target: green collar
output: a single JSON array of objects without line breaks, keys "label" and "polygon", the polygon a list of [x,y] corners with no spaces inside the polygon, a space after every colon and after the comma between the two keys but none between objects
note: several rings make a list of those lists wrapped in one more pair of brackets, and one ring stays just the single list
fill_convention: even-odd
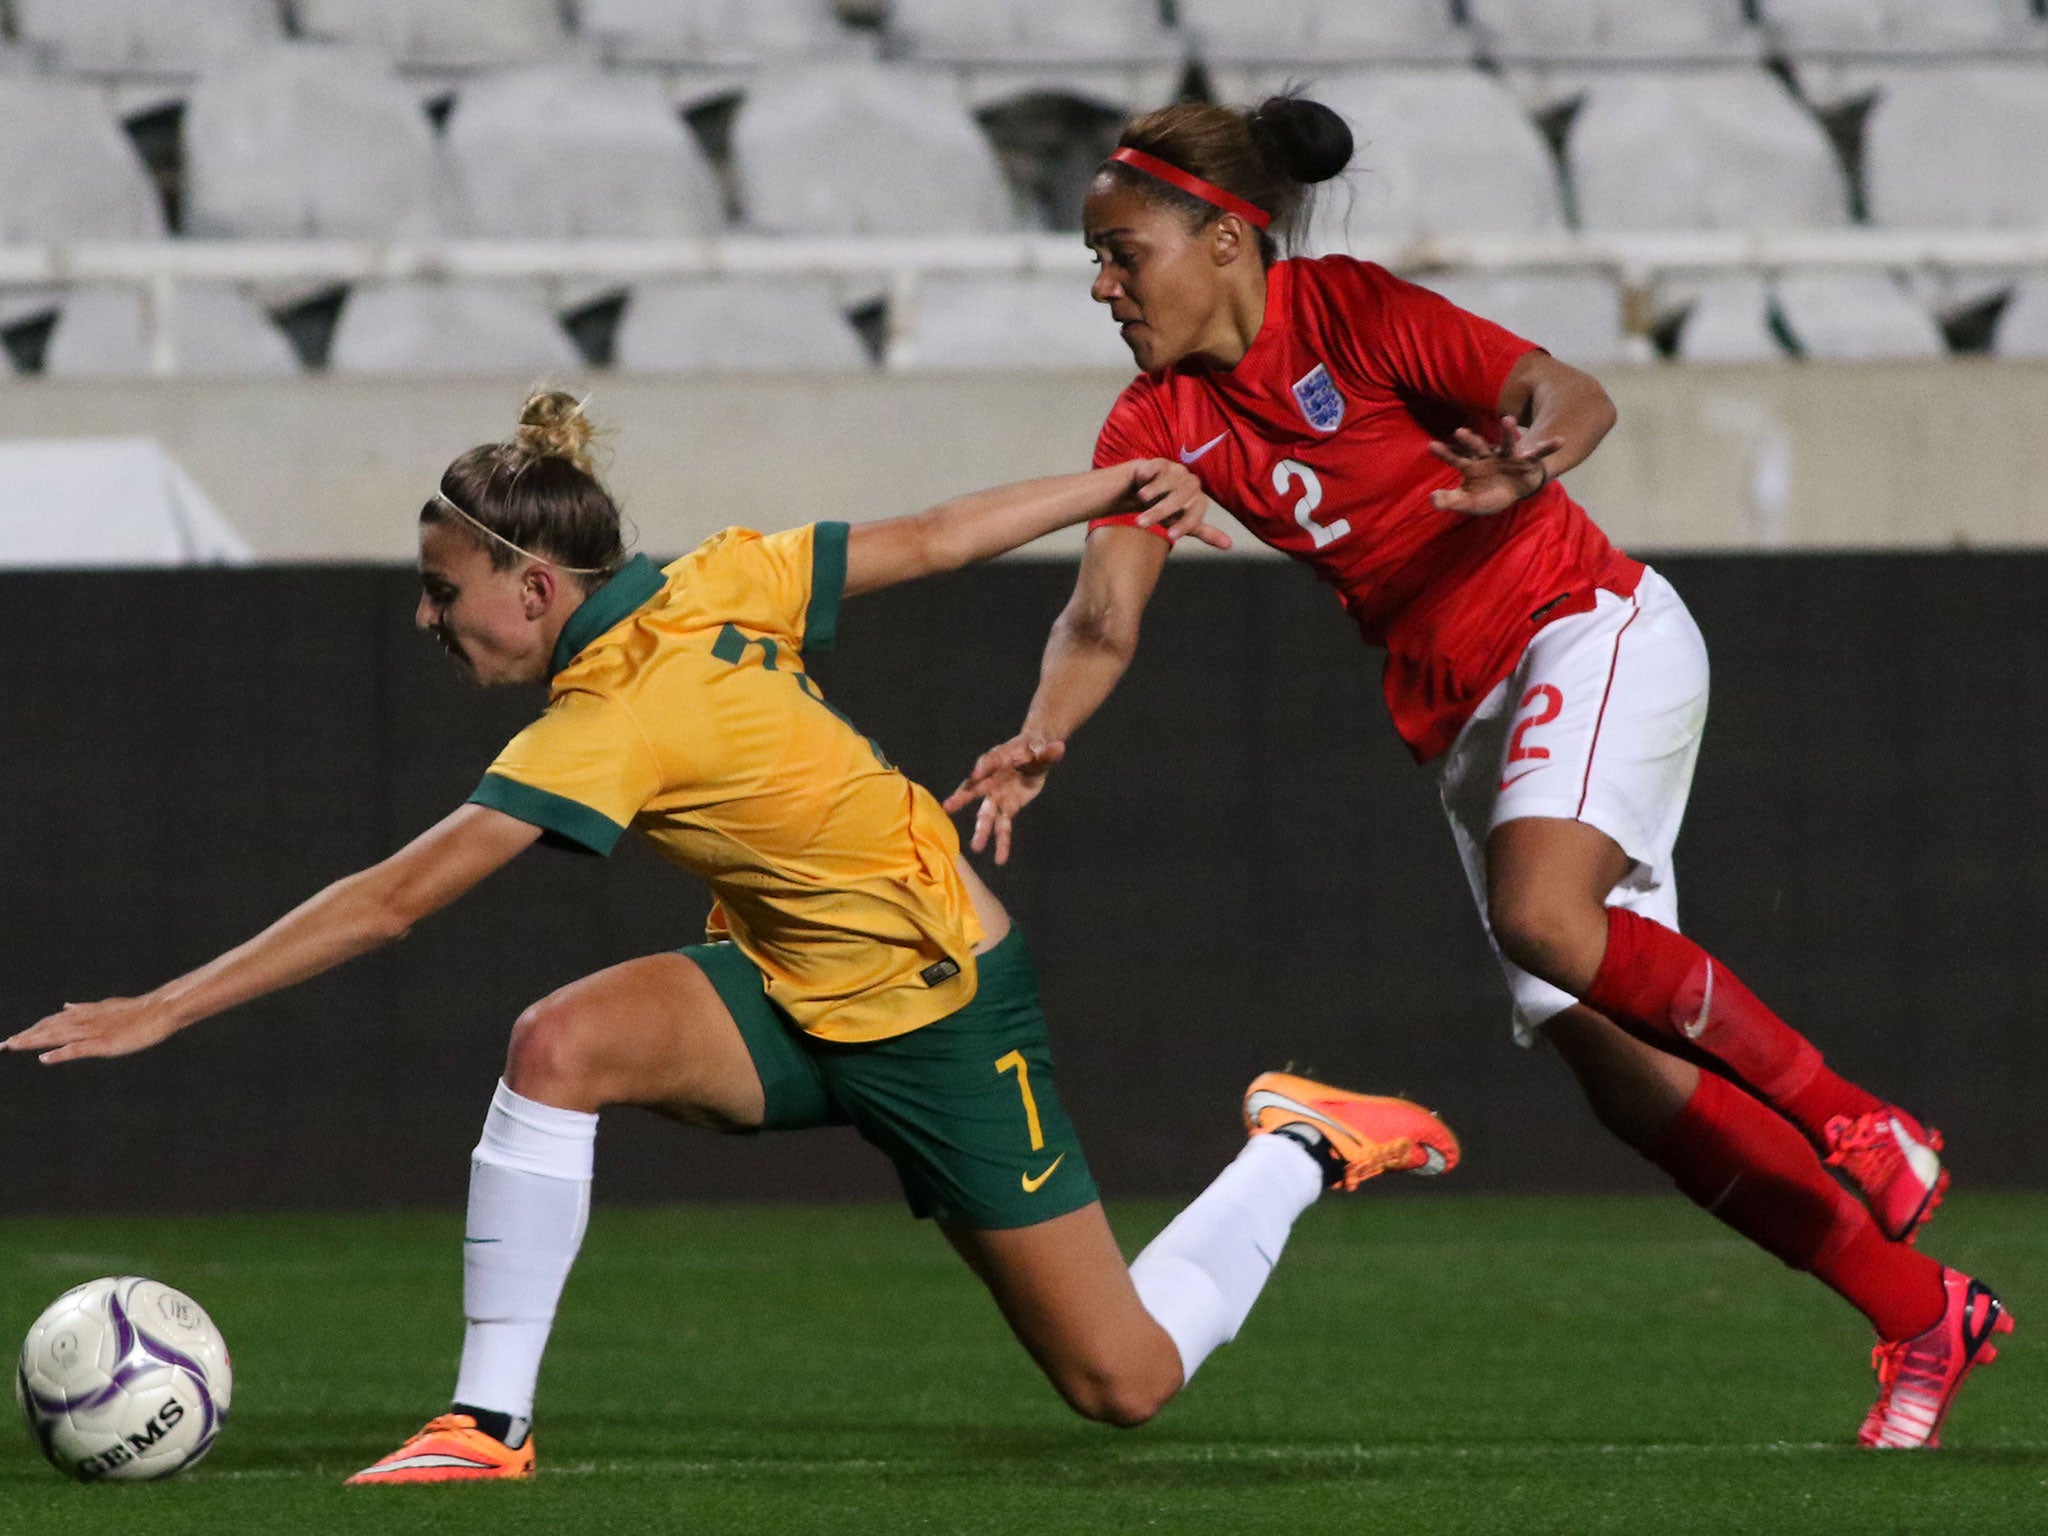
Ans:
[{"label": "green collar", "polygon": [[585,647],[639,609],[660,591],[666,581],[660,568],[644,555],[637,555],[588,596],[567,621],[559,635],[551,659],[550,678],[564,670]]}]

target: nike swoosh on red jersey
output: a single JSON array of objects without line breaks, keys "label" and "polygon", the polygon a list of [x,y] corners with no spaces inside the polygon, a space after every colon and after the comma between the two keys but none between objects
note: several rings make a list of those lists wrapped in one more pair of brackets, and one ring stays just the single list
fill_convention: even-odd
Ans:
[{"label": "nike swoosh on red jersey", "polygon": [[1192,451],[1184,447],[1179,450],[1180,462],[1184,465],[1189,465],[1197,461],[1228,437],[1228,429]]}]

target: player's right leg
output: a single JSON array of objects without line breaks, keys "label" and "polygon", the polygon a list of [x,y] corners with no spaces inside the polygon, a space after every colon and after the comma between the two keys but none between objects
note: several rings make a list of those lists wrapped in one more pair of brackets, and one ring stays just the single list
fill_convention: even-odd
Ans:
[{"label": "player's right leg", "polygon": [[514,1028],[505,1071],[474,1155],[464,1252],[465,1339],[453,1406],[392,1453],[348,1480],[356,1485],[521,1478],[535,1468],[530,1423],[541,1360],[561,1293],[586,1228],[598,1109],[621,1102],[644,1105],[689,1122],[732,1131],[759,1127],[768,1111],[762,1071],[706,968],[723,962],[717,953],[695,951],[704,963],[670,953],[629,961],[572,984],[525,1011]]}]

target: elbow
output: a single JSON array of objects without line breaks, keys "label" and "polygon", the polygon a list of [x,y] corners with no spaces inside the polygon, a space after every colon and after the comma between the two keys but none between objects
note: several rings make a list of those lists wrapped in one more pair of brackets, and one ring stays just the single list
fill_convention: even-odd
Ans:
[{"label": "elbow", "polygon": [[1138,640],[1139,625],[1136,617],[1108,604],[1077,604],[1069,607],[1059,621],[1060,629],[1069,643],[1081,648],[1106,653],[1126,662],[1134,655]]},{"label": "elbow", "polygon": [[373,948],[407,939],[416,920],[415,915],[388,902],[379,905],[370,915],[366,929]]}]

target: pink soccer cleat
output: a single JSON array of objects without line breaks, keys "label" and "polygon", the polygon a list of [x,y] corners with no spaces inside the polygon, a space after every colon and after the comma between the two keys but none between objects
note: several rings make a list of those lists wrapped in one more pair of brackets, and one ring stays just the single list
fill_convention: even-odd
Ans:
[{"label": "pink soccer cleat", "polygon": [[1950,1179],[1940,1160],[1943,1137],[1895,1106],[1888,1106],[1856,1117],[1836,1116],[1825,1123],[1825,1163],[1843,1168],[1887,1239],[1911,1243],[1922,1225],[1935,1213]]},{"label": "pink soccer cleat", "polygon": [[1992,1336],[2013,1331],[2014,1321],[1998,1297],[1984,1284],[1953,1269],[1944,1269],[1943,1280],[1948,1304],[1936,1324],[1915,1338],[1876,1345],[1871,1358],[1879,1376],[1880,1393],[1857,1435],[1860,1445],[1877,1448],[1939,1448],[1939,1430],[1965,1378],[1977,1366],[1992,1363],[1998,1354]]}]

